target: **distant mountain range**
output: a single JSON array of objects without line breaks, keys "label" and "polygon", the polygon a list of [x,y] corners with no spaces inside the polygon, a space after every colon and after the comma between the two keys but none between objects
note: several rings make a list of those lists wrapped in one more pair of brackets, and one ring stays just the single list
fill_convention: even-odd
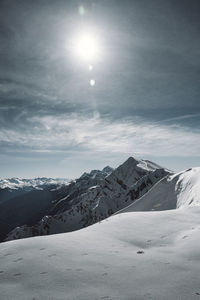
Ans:
[{"label": "distant mountain range", "polygon": [[25,191],[29,191],[35,189],[41,190],[48,186],[53,185],[62,184],[66,184],[70,181],[69,179],[57,178],[46,178],[46,177],[30,179],[20,179],[15,177],[13,178],[0,180],[0,189],[4,189],[15,190],[23,189]]}]

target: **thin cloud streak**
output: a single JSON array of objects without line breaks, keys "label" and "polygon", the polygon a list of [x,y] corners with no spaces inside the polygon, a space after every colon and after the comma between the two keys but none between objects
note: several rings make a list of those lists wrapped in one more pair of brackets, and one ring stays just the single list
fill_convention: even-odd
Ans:
[{"label": "thin cloud streak", "polygon": [[163,122],[174,121],[184,120],[189,119],[196,118],[200,117],[200,113],[196,113],[198,114],[188,114],[175,117],[171,118],[170,118],[163,120]]}]

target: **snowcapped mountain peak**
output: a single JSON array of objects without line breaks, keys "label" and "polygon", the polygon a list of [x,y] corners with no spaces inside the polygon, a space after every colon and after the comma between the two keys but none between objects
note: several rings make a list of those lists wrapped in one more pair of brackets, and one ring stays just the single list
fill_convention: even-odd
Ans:
[{"label": "snowcapped mountain peak", "polygon": [[121,180],[128,186],[130,186],[134,184],[144,176],[148,174],[150,172],[154,172],[154,171],[159,169],[164,170],[169,174],[168,170],[165,169],[158,165],[153,163],[153,162],[136,159],[132,157],[129,157],[126,161],[113,171],[108,177],[109,178],[116,178],[116,177],[120,180]]},{"label": "snowcapped mountain peak", "polygon": [[123,164],[123,165],[127,167],[132,166],[134,166],[138,164],[140,160],[137,159],[131,156],[131,157],[128,158]]},{"label": "snowcapped mountain peak", "polygon": [[148,171],[153,171],[157,169],[166,169],[161,166],[155,163],[148,160],[138,159],[137,159],[133,157],[129,157],[122,165],[117,168],[133,168],[142,169]]}]

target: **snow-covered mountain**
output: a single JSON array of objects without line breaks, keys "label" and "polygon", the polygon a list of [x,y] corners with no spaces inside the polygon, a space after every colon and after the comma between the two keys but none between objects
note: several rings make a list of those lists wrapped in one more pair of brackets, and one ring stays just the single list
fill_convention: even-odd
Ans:
[{"label": "snow-covered mountain", "polygon": [[[71,207],[70,200],[79,195],[86,192],[89,187],[100,184],[105,177],[113,171],[113,169],[107,166],[102,171],[94,170],[89,173],[84,173],[79,179],[71,181],[64,179],[41,178],[31,179],[20,179],[14,178],[1,181],[0,198],[0,241],[2,241],[8,233],[16,227],[26,224],[30,226],[33,225],[43,218],[47,214],[51,215],[61,204],[60,200],[65,198],[65,209],[70,209]],[[55,204],[59,202],[58,206]]]},{"label": "snow-covered mountain", "polygon": [[161,180],[146,194],[138,200],[123,210],[124,212],[133,211],[151,211],[155,210],[159,211],[185,207],[190,206],[200,206],[200,167],[195,167],[197,168],[192,168],[179,173],[167,176]]},{"label": "snow-covered mountain", "polygon": [[[93,171],[89,174],[85,173],[76,181],[72,187],[72,191],[68,190],[63,198],[55,202],[55,205],[49,210],[49,214],[42,218],[42,220],[31,226],[26,225],[16,228],[9,233],[6,240],[9,240],[40,235],[45,235],[71,231],[79,229],[95,223],[104,219],[135,201],[151,189],[154,184],[169,174],[171,174],[169,170],[163,168],[151,162],[143,160],[137,160],[131,157],[126,162],[113,171],[107,167],[102,171]],[[105,173],[106,171],[112,172],[103,178],[101,172]],[[94,180],[94,186],[91,185],[91,180]]]}]

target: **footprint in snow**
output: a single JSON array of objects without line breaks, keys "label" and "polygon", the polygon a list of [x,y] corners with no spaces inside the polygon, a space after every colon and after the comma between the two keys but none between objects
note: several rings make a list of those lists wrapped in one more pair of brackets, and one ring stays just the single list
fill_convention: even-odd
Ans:
[{"label": "footprint in snow", "polygon": [[19,273],[15,273],[14,276],[21,276],[23,274]]},{"label": "footprint in snow", "polygon": [[41,251],[47,249],[45,248],[40,248],[39,250]]},{"label": "footprint in snow", "polygon": [[168,236],[164,235],[162,236],[160,237],[163,238],[167,237]]},{"label": "footprint in snow", "polygon": [[188,237],[187,235],[186,235],[181,238],[184,239]]},{"label": "footprint in snow", "polygon": [[17,262],[23,260],[23,258],[19,257],[21,258],[19,258],[15,260],[13,260],[13,262]]},{"label": "footprint in snow", "polygon": [[200,296],[200,292],[196,292],[195,294],[199,296]]},{"label": "footprint in snow", "polygon": [[8,256],[12,255],[12,253],[7,253],[3,256]]},{"label": "footprint in snow", "polygon": [[104,276],[108,275],[108,273],[103,273],[102,276]]},{"label": "footprint in snow", "polygon": [[0,271],[0,274],[4,273],[4,271]]},{"label": "footprint in snow", "polygon": [[84,269],[78,268],[80,269],[76,269],[76,271],[82,271]]},{"label": "footprint in snow", "polygon": [[55,254],[52,254],[48,255],[48,257],[52,257],[57,255]]},{"label": "footprint in snow", "polygon": [[41,275],[46,274],[47,274],[47,272],[43,271],[45,272],[40,272],[40,274],[43,274]]},{"label": "footprint in snow", "polygon": [[144,251],[140,250],[141,251],[137,251],[137,254],[144,254]]}]

